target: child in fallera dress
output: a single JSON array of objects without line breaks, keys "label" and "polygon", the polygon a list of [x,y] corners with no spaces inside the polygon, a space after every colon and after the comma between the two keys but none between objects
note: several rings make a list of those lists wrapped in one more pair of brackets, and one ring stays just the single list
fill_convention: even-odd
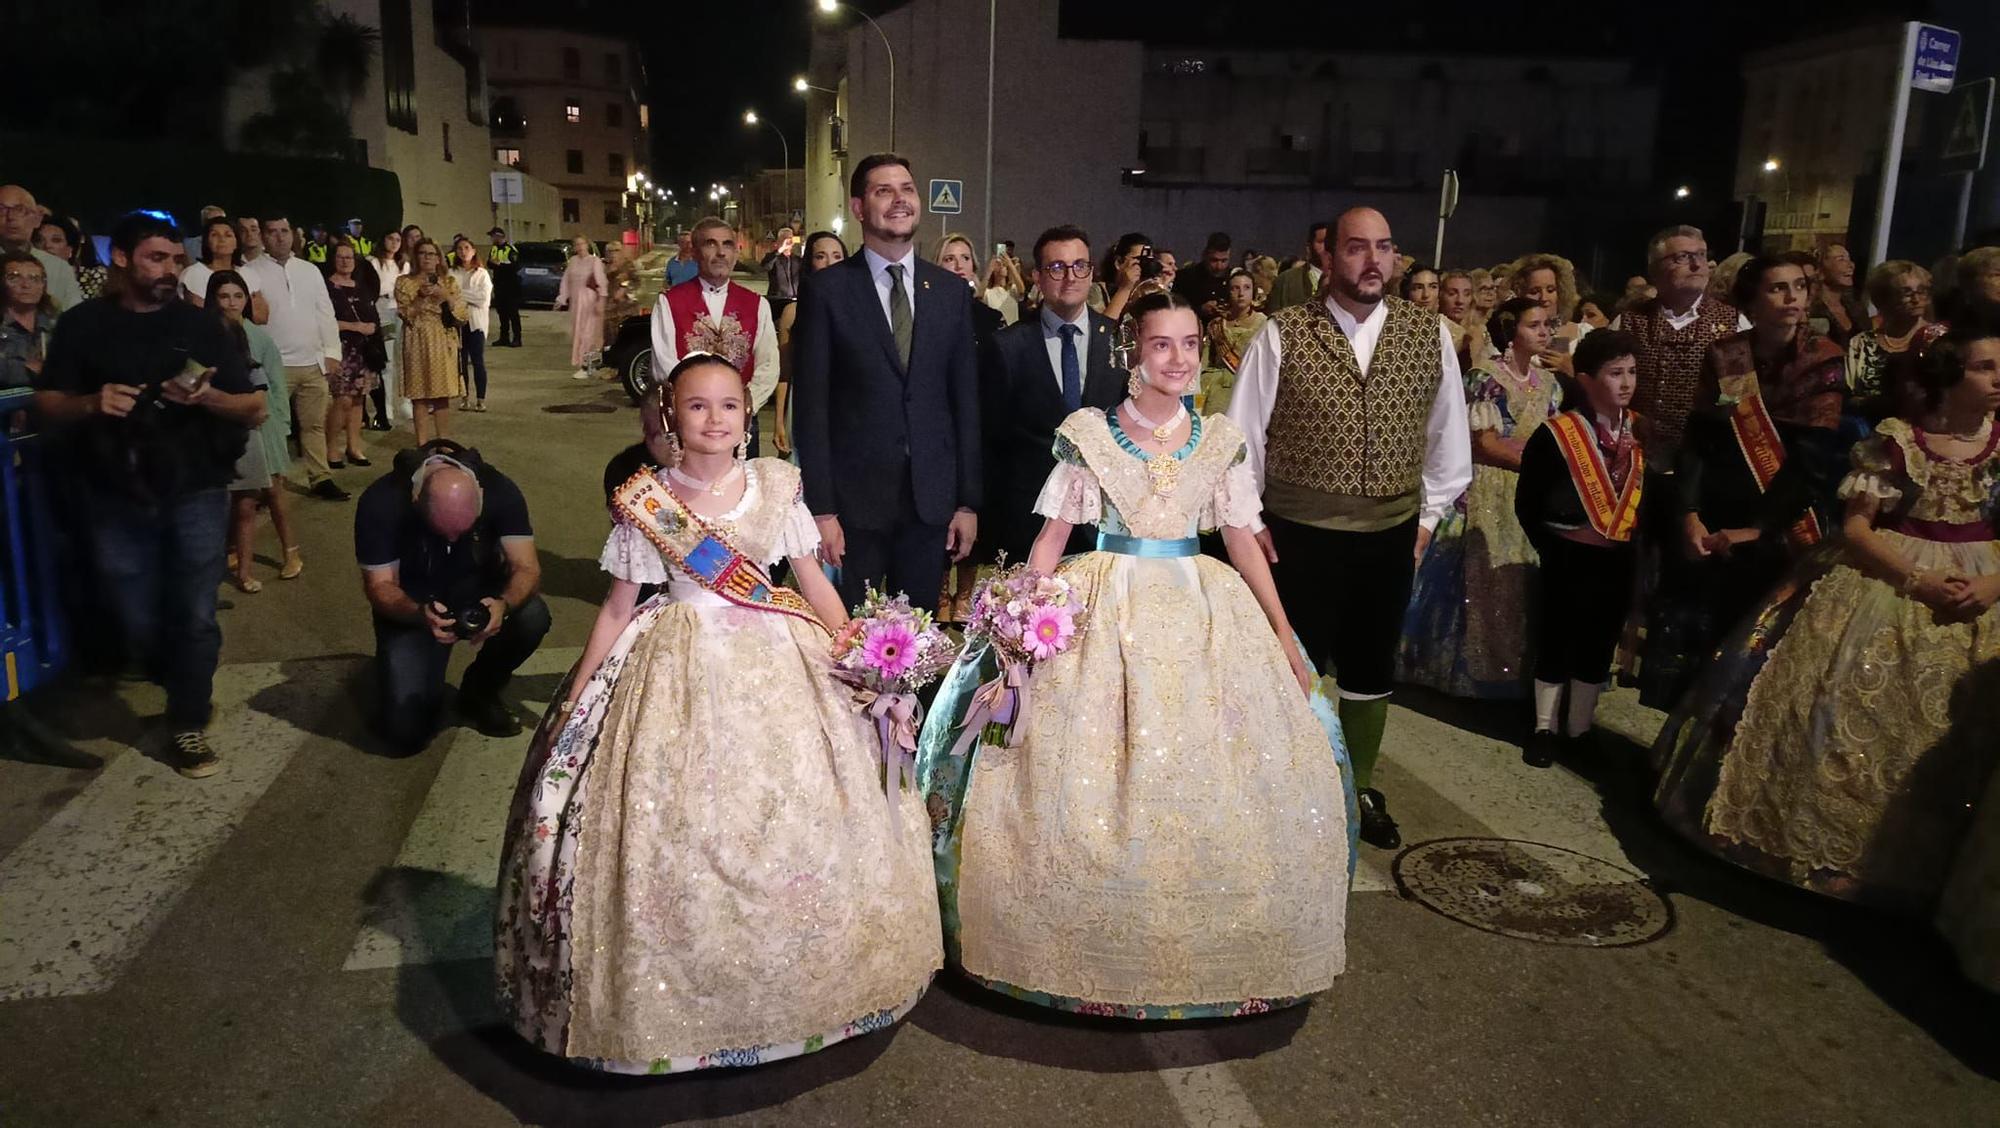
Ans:
[{"label": "child in fallera dress", "polygon": [[[1333,709],[1308,701],[1317,678],[1301,654],[1255,538],[1260,510],[1241,434],[1225,416],[1190,417],[1180,398],[1199,375],[1202,332],[1184,297],[1161,292],[1138,300],[1131,313],[1138,354],[1129,400],[1110,412],[1088,408],[1070,415],[1056,432],[1057,465],[1035,507],[1047,520],[1030,553],[1030,567],[1069,579],[1087,607],[1088,625],[1071,647],[1033,668],[1016,748],[990,734],[965,757],[951,754],[980,665],[970,654],[948,676],[920,741],[920,772],[938,827],[935,850],[949,957],[982,985],[1040,1005],[1095,1015],[1169,1020],[1252,1013],[1295,1003],[1328,987],[1344,967],[1344,921],[1351,845]],[[1074,525],[1097,524],[1098,550],[1060,561]],[[1199,552],[1197,529],[1220,528],[1234,570]]]},{"label": "child in fallera dress", "polygon": [[[614,580],[578,665],[535,737],[517,792],[503,852],[495,964],[502,1006],[519,1033],[541,1049],[598,1070],[649,1073],[752,1064],[800,1054],[892,1024],[917,1002],[941,962],[938,908],[917,792],[884,795],[875,730],[831,676],[830,636],[848,617],[813,558],[819,539],[794,467],[776,459],[743,460],[746,394],[743,377],[721,358],[696,353],[669,373],[666,393],[679,456],[666,469],[640,471],[613,492],[614,527],[601,561]],[[772,585],[764,568],[782,557],[792,561],[798,592]],[[641,605],[640,584],[663,585]]]}]

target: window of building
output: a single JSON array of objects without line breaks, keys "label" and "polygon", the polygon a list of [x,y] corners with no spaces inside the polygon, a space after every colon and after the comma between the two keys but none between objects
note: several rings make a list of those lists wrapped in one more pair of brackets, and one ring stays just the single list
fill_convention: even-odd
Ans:
[{"label": "window of building", "polygon": [[495,153],[495,161],[501,165],[519,168],[522,164],[522,151],[517,148],[496,148]]},{"label": "window of building", "polygon": [[618,225],[623,221],[620,201],[614,198],[605,200],[603,210],[603,223],[610,225]]},{"label": "window of building", "polygon": [[624,154],[615,152],[607,155],[607,174],[612,177],[622,179],[625,175],[625,161]]},{"label": "window of building", "polygon": [[581,175],[584,170],[584,158],[582,150],[566,150],[566,171],[571,174]]},{"label": "window of building", "polygon": [[386,118],[390,126],[411,134],[418,132],[415,102],[415,74],[411,0],[382,0],[380,38],[382,61],[381,68],[386,104]]},{"label": "window of building", "polygon": [[649,106],[643,103],[638,106],[638,124],[641,129],[649,129]]},{"label": "window of building", "polygon": [[578,101],[566,101],[564,109],[566,123],[577,124],[581,122],[581,107]]},{"label": "window of building", "polygon": [[442,140],[443,160],[448,163],[453,161],[451,142],[450,121],[442,122]]},{"label": "window of building", "polygon": [[575,47],[564,47],[562,53],[563,78],[574,79],[580,78],[580,53]]},{"label": "window of building", "polygon": [[616,85],[623,83],[622,68],[622,57],[619,53],[609,52],[605,56],[605,69],[608,83]]},{"label": "window of building", "polygon": [[606,103],[604,117],[605,125],[612,127],[622,127],[622,116],[623,106],[616,102]]},{"label": "window of building", "polygon": [[566,197],[561,199],[561,208],[562,222],[569,224],[579,223],[581,211],[580,199]]}]

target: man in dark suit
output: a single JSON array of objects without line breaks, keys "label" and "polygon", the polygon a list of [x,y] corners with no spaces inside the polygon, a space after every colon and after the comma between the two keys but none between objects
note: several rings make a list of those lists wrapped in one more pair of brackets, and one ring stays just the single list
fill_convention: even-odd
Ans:
[{"label": "man in dark suit", "polygon": [[916,255],[914,241],[922,204],[906,158],[877,153],[860,160],[850,178],[850,210],[862,229],[863,252],[810,275],[800,294],[793,336],[793,437],[802,472],[805,500],[820,526],[822,560],[841,569],[840,593],[852,606],[868,587],[907,594],[916,608],[936,608],[947,560],[963,560],[973,548],[982,496],[978,377],[969,288],[958,277]]},{"label": "man in dark suit", "polygon": [[[1024,562],[1043,521],[1032,508],[1055,463],[1052,451],[1055,429],[1070,413],[1083,407],[1101,410],[1116,406],[1125,396],[1126,373],[1114,367],[1111,351],[1119,330],[1114,322],[1086,306],[1092,279],[1090,244],[1084,231],[1071,225],[1046,230],[1034,245],[1034,272],[1045,302],[1038,314],[1002,331],[994,338],[1000,368],[983,386],[982,415],[986,446],[987,530],[1011,562]],[[1086,551],[1094,542],[1094,529],[1074,529],[1068,552]]]}]

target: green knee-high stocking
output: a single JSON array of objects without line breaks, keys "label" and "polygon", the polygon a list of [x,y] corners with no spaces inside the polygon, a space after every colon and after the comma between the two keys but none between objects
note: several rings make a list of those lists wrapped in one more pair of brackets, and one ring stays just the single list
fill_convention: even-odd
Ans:
[{"label": "green knee-high stocking", "polygon": [[1389,705],[1388,699],[1356,700],[1343,698],[1339,701],[1338,712],[1349,755],[1353,765],[1357,789],[1371,786],[1373,768],[1379,758]]}]

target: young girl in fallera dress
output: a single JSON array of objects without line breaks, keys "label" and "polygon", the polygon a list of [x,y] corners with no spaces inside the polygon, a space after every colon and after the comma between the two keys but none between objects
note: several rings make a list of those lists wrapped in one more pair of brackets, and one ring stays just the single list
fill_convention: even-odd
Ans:
[{"label": "young girl in fallera dress", "polygon": [[[913,1006],[942,962],[938,910],[921,802],[915,790],[884,796],[875,729],[831,676],[830,636],[848,617],[813,558],[819,539],[794,467],[777,459],[742,460],[746,397],[743,376],[720,358],[697,353],[668,374],[669,428],[678,436],[679,458],[666,469],[641,471],[613,493],[615,526],[600,562],[614,578],[581,660],[537,734],[519,785],[503,851],[496,949],[499,997],[516,1030],[541,1049],[603,1071],[656,1073],[756,1063],[800,1054],[892,1024]],[[776,588],[761,569],[782,558],[791,560],[799,591]],[[637,604],[640,584],[664,585],[656,596]]]},{"label": "young girl in fallera dress", "polygon": [[[970,658],[954,668],[924,729],[920,770],[939,828],[936,851],[949,957],[987,987],[1042,1005],[1098,1015],[1169,1020],[1249,1013],[1286,1005],[1327,988],[1342,970],[1350,840],[1331,709],[1317,715],[1307,696],[1316,679],[1299,651],[1254,536],[1260,511],[1240,432],[1224,416],[1190,417],[1179,399],[1199,375],[1202,332],[1184,297],[1156,292],[1133,305],[1140,363],[1132,374],[1132,398],[1114,410],[1078,410],[1057,431],[1058,463],[1035,507],[1047,520],[1029,556],[1032,569],[1053,573],[1074,525],[1097,524],[1099,549],[1059,564],[1087,606],[1088,626],[1071,648],[1039,664],[1030,676],[1018,746],[984,743],[965,757],[952,754],[970,685],[986,676]],[[1234,570],[1199,552],[1196,529],[1220,527]]]}]

